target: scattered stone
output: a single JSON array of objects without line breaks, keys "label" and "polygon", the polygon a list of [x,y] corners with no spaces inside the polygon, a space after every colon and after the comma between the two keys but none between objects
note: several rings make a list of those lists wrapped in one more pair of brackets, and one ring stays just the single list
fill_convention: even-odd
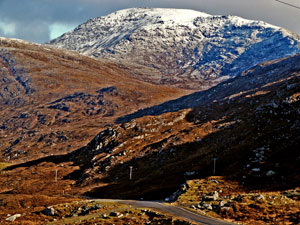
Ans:
[{"label": "scattered stone", "polygon": [[109,218],[107,214],[104,214],[100,217],[104,219],[105,219]]},{"label": "scattered stone", "polygon": [[48,216],[54,216],[55,214],[55,209],[52,207],[48,207],[46,208],[41,212],[45,215]]},{"label": "scattered stone", "polygon": [[112,212],[108,215],[112,217],[117,217],[119,214],[120,213]]},{"label": "scattered stone", "polygon": [[189,186],[185,183],[181,185],[180,189],[179,189],[175,192],[168,198],[167,198],[164,200],[168,199],[167,203],[168,202],[173,202],[177,200],[178,196],[182,195],[184,193],[188,190]]},{"label": "scattered stone", "polygon": [[89,209],[93,210],[97,210],[101,208],[101,205],[97,204],[93,206]]},{"label": "scattered stone", "polygon": [[190,172],[186,172],[185,171],[184,176],[188,176],[187,177],[196,175],[198,173],[196,171],[192,171]]},{"label": "scattered stone", "polygon": [[90,211],[97,210],[101,208],[102,207],[98,204],[94,205],[90,207],[86,208],[84,206],[84,210],[81,211],[81,208],[80,208],[77,210],[82,212],[79,213],[79,217],[80,216],[88,215]]},{"label": "scattered stone", "polygon": [[194,205],[191,205],[191,208],[196,210],[198,207]]},{"label": "scattered stone", "polygon": [[158,213],[151,210],[142,210],[142,212],[143,212],[148,216],[150,221],[151,221],[156,217],[162,217],[162,215]]},{"label": "scattered stone", "polygon": [[260,172],[260,168],[253,168],[252,171],[255,172]]},{"label": "scattered stone", "polygon": [[298,190],[294,190],[292,191],[288,191],[283,193],[283,195],[287,197],[288,198],[295,200],[300,200],[300,190],[296,191]]},{"label": "scattered stone", "polygon": [[212,210],[213,209],[211,204],[205,203],[203,203],[202,206],[202,208],[209,210]]},{"label": "scattered stone", "polygon": [[262,194],[258,196],[257,199],[258,200],[264,200],[265,198]]},{"label": "scattered stone", "polygon": [[214,180],[209,180],[214,183],[219,184],[219,182],[218,181],[213,179]]},{"label": "scattered stone", "polygon": [[219,206],[221,207],[223,207],[228,203],[224,201],[220,201]]},{"label": "scattered stone", "polygon": [[214,204],[212,204],[212,210],[215,212],[219,212],[221,209],[220,205]]},{"label": "scattered stone", "polygon": [[6,217],[6,221],[10,221],[11,222],[15,221],[18,217],[21,217],[21,214],[16,214],[14,215],[7,218]]},{"label": "scattered stone", "polygon": [[270,170],[265,174],[268,176],[274,176],[276,173],[274,171]]},{"label": "scattered stone", "polygon": [[219,199],[219,193],[216,191],[214,191],[209,194],[210,195],[204,196],[206,195],[202,196],[202,200],[205,201],[215,201]]},{"label": "scattered stone", "polygon": [[222,209],[227,211],[230,210],[230,207],[222,207]]},{"label": "scattered stone", "polygon": [[241,195],[238,195],[232,199],[237,202],[242,202],[243,198]]},{"label": "scattered stone", "polygon": [[287,85],[286,89],[287,87],[287,90],[290,90],[298,86],[296,85],[298,84],[295,83]]},{"label": "scattered stone", "polygon": [[274,109],[277,109],[279,107],[278,104],[277,105],[274,101],[271,105]]}]

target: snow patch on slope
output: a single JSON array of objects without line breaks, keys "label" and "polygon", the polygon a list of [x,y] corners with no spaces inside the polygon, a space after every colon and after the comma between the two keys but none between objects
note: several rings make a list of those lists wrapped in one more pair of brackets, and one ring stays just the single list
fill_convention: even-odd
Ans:
[{"label": "snow patch on slope", "polygon": [[115,19],[119,19],[121,15],[121,17],[126,17],[131,13],[135,13],[137,12],[142,13],[146,13],[148,17],[159,17],[164,21],[168,21],[173,22],[179,24],[191,24],[196,17],[207,17],[212,15],[205,13],[193,10],[185,9],[181,9],[161,8],[133,8],[131,9],[124,9],[108,15],[109,18],[109,16]]}]

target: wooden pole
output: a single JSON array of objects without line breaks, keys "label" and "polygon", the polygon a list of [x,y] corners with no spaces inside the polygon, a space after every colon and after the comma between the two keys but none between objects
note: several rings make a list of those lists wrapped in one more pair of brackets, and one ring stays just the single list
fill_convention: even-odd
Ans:
[{"label": "wooden pole", "polygon": [[129,179],[132,180],[132,172],[133,166],[130,166],[130,170]]},{"label": "wooden pole", "polygon": [[217,158],[212,158],[213,162],[214,161],[213,174],[214,176],[216,173],[216,162]]},{"label": "wooden pole", "polygon": [[56,169],[55,180],[55,182],[57,182],[58,170],[59,169]]}]

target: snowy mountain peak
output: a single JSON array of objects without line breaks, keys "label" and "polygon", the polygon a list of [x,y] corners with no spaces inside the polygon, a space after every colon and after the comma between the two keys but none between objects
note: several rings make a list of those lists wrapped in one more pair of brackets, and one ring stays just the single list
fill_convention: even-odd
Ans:
[{"label": "snowy mountain peak", "polygon": [[187,24],[192,23],[195,18],[200,17],[207,17],[212,15],[193,10],[183,9],[161,8],[133,8],[129,9],[126,9],[114,12],[106,17],[119,20],[121,18],[136,18],[141,19],[141,17],[146,18],[153,18],[153,19],[157,18],[165,22],[173,22],[179,24]]},{"label": "snowy mountain peak", "polygon": [[300,53],[300,37],[284,29],[259,21],[249,20],[235,16],[215,16],[192,10],[181,9],[141,8],[133,8],[118,11],[103,17],[92,19],[77,27],[74,31],[67,33],[49,43],[58,47],[77,51],[88,56],[106,58],[117,61],[125,66],[135,76],[141,79],[156,83],[199,89],[205,89],[223,80],[236,75],[262,62]]}]

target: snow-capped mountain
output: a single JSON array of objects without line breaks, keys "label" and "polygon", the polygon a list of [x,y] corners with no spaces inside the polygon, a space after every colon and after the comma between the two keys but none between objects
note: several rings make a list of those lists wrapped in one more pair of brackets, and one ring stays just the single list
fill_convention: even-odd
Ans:
[{"label": "snow-capped mountain", "polygon": [[71,31],[50,42],[54,46],[77,51],[85,55],[116,60],[129,69],[131,73],[141,79],[156,83],[169,84],[198,89],[205,89],[211,86],[250,68],[261,62],[275,59],[295,54],[300,52],[300,37],[284,29],[259,21],[253,21],[234,16],[215,16],[193,10],[171,9],[132,8],[115,12],[106,16],[90,20]]}]

